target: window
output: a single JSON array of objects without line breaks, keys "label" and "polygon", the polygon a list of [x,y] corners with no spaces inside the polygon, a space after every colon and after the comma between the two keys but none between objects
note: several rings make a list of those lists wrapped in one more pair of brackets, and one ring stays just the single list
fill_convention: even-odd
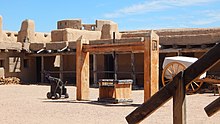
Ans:
[{"label": "window", "polygon": [[0,67],[4,67],[4,60],[0,60]]},{"label": "window", "polygon": [[23,66],[24,68],[28,68],[29,66],[29,60],[28,59],[24,59],[23,62]]},{"label": "window", "polygon": [[9,57],[9,72],[21,72],[21,62],[20,59],[21,61],[20,57]]}]

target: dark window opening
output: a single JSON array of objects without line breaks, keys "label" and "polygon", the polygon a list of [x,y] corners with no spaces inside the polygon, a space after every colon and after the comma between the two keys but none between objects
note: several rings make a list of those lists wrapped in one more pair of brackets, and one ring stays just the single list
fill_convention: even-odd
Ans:
[{"label": "dark window opening", "polygon": [[29,60],[28,59],[24,59],[23,62],[23,64],[24,68],[28,68],[29,66]]},{"label": "dark window opening", "polygon": [[0,60],[0,67],[4,67],[4,60]]}]

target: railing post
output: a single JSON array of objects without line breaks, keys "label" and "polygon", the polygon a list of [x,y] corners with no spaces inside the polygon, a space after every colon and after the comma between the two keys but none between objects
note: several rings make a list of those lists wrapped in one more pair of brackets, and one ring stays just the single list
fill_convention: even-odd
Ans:
[{"label": "railing post", "polygon": [[[182,77],[178,79],[178,82],[175,90],[173,96],[173,124],[186,124],[186,109],[185,94],[185,86],[183,80],[183,76]],[[181,72],[182,76],[183,74],[183,72]]]}]

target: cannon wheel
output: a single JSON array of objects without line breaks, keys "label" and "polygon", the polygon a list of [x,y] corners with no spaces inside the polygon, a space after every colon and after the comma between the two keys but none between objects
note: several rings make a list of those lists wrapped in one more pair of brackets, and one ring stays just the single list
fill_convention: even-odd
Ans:
[{"label": "cannon wheel", "polygon": [[[185,70],[186,69],[185,65],[181,64],[183,63],[176,62],[172,62],[168,64],[167,64],[163,70],[162,73],[162,83],[164,87],[167,83],[168,83],[172,81],[175,76],[181,71]],[[190,94],[194,93],[202,86],[203,82],[198,81],[194,81],[190,83],[186,86],[186,92]],[[169,75],[171,76],[168,76]]]}]

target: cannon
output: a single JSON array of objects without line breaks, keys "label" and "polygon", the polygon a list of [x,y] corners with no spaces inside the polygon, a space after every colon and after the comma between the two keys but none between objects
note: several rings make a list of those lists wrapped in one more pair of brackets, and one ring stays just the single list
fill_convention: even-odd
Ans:
[{"label": "cannon", "polygon": [[64,97],[65,98],[69,98],[69,96],[67,92],[67,88],[66,90],[65,86],[67,82],[64,83],[61,79],[55,77],[49,76],[51,75],[47,72],[43,72],[45,73],[45,77],[50,83],[51,88],[50,86],[50,92],[47,93],[47,98],[50,99],[58,99],[62,97],[63,95]]}]

